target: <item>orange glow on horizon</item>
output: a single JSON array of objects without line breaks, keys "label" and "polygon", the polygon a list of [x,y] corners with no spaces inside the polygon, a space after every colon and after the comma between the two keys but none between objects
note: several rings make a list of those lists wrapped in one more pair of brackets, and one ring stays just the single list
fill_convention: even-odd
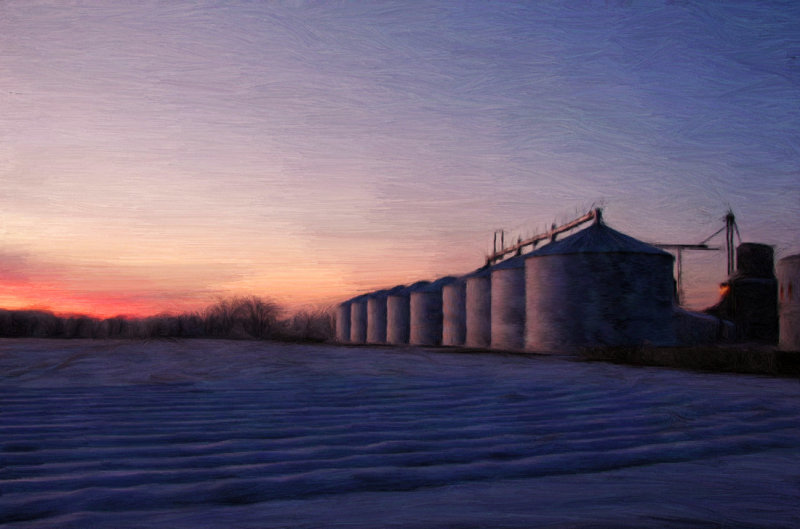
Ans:
[{"label": "orange glow on horizon", "polygon": [[333,291],[319,292],[312,298],[314,292],[277,292],[274,296],[260,294],[258,288],[244,288],[240,285],[224,294],[203,296],[196,294],[183,295],[165,291],[144,293],[128,292],[114,292],[100,290],[88,292],[67,288],[58,281],[36,281],[6,279],[0,278],[0,309],[15,310],[39,310],[51,312],[58,315],[80,314],[103,319],[117,316],[136,317],[144,317],[162,314],[176,314],[192,312],[200,312],[220,299],[229,297],[251,295],[272,299],[288,312],[303,308],[332,306],[342,299],[342,295]]},{"label": "orange glow on horizon", "polygon": [[176,313],[200,310],[209,304],[196,301],[180,300],[155,300],[133,295],[121,295],[98,292],[88,293],[75,293],[52,284],[33,284],[22,282],[0,281],[0,308],[11,310],[41,310],[63,315],[68,314],[80,314],[100,318],[106,318],[122,315],[130,317],[143,317],[163,313]]}]

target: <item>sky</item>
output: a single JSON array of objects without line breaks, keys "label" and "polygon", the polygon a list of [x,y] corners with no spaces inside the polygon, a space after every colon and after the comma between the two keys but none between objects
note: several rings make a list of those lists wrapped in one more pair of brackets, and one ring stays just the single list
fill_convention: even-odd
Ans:
[{"label": "sky", "polygon": [[[371,290],[472,271],[483,264],[496,229],[506,229],[508,240],[529,236],[602,205],[609,226],[648,242],[697,244],[721,227],[728,207],[735,212],[742,240],[774,245],[777,259],[800,250],[800,3],[763,1],[577,2],[398,1],[336,2],[2,0],[0,4],[0,308],[34,307],[104,316],[194,310],[232,294],[271,297],[290,308],[325,306]],[[725,251],[684,253],[684,288],[688,307],[700,308],[714,303],[726,272]]]}]

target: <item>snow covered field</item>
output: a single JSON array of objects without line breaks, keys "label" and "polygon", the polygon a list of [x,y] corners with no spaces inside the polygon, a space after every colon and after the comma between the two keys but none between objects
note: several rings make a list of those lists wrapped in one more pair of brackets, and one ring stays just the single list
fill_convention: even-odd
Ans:
[{"label": "snow covered field", "polygon": [[358,348],[219,341],[148,342],[0,340],[0,525],[10,528],[281,527],[403,528],[790,527],[800,527],[800,384],[798,380],[736,375],[706,374],[581,362],[560,358],[443,353],[415,348]]}]

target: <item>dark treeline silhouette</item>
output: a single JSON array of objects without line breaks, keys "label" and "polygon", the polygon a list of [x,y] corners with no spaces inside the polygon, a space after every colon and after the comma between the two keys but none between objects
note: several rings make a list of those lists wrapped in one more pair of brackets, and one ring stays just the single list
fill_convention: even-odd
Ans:
[{"label": "dark treeline silhouette", "polygon": [[120,316],[102,319],[81,315],[59,316],[47,311],[35,310],[10,310],[0,309],[0,337],[77,338],[113,339],[190,338],[263,339],[287,341],[325,341],[331,338],[333,333],[333,318],[329,310],[301,311],[286,316],[284,311],[275,301],[255,296],[246,296],[220,300],[202,311],[175,315],[165,314],[139,318]]}]

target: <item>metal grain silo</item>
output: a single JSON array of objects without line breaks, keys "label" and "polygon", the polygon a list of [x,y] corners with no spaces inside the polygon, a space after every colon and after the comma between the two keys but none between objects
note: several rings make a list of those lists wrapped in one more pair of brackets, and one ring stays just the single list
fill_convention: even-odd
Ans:
[{"label": "metal grain silo", "polygon": [[771,246],[759,243],[743,243],[736,248],[737,269],[722,285],[724,293],[720,302],[705,311],[719,317],[732,321],[736,328],[736,337],[738,341],[755,341],[773,344],[779,342],[778,285],[774,270],[774,251]]},{"label": "metal grain silo", "polygon": [[442,288],[456,280],[454,277],[444,277],[410,293],[410,328],[409,343],[415,345],[441,345],[443,320],[442,303]]},{"label": "metal grain silo", "polygon": [[673,276],[673,257],[668,253],[612,229],[601,222],[596,222],[592,226],[525,256],[526,308],[528,317],[524,344],[527,350],[539,352],[574,350],[579,347],[605,345],[612,346],[645,344],[670,345],[675,343],[673,324],[674,281]]},{"label": "metal grain silo", "polygon": [[449,346],[461,346],[465,344],[466,338],[466,283],[464,278],[460,278],[444,286],[442,290],[442,311],[443,315],[442,332],[442,345]]},{"label": "metal grain silo", "polygon": [[491,268],[483,268],[464,277],[466,288],[465,292],[466,328],[466,339],[465,343],[466,347],[483,348],[489,347],[491,342]]},{"label": "metal grain silo", "polygon": [[779,287],[779,319],[780,323],[779,340],[779,348],[783,350],[800,352],[800,253],[779,260],[777,268],[777,276]]},{"label": "metal grain silo", "polygon": [[353,299],[350,303],[351,313],[350,320],[351,328],[350,339],[351,343],[361,344],[366,342],[367,322],[367,301],[366,294]]},{"label": "metal grain silo", "polygon": [[409,343],[410,331],[410,293],[428,285],[429,281],[421,281],[401,289],[387,297],[387,331],[386,342],[390,344],[405,344]]},{"label": "metal grain silo", "polygon": [[366,343],[381,344],[386,343],[387,333],[387,300],[388,296],[398,292],[406,287],[401,285],[389,290],[383,290],[367,295],[367,330]]},{"label": "metal grain silo", "polygon": [[341,343],[346,343],[350,341],[350,303],[348,301],[342,303],[337,306],[336,315],[336,340]]},{"label": "metal grain silo", "polygon": [[524,346],[526,312],[525,291],[525,265],[524,256],[518,256],[502,262],[492,267],[491,274],[491,349],[512,350],[522,350]]}]

